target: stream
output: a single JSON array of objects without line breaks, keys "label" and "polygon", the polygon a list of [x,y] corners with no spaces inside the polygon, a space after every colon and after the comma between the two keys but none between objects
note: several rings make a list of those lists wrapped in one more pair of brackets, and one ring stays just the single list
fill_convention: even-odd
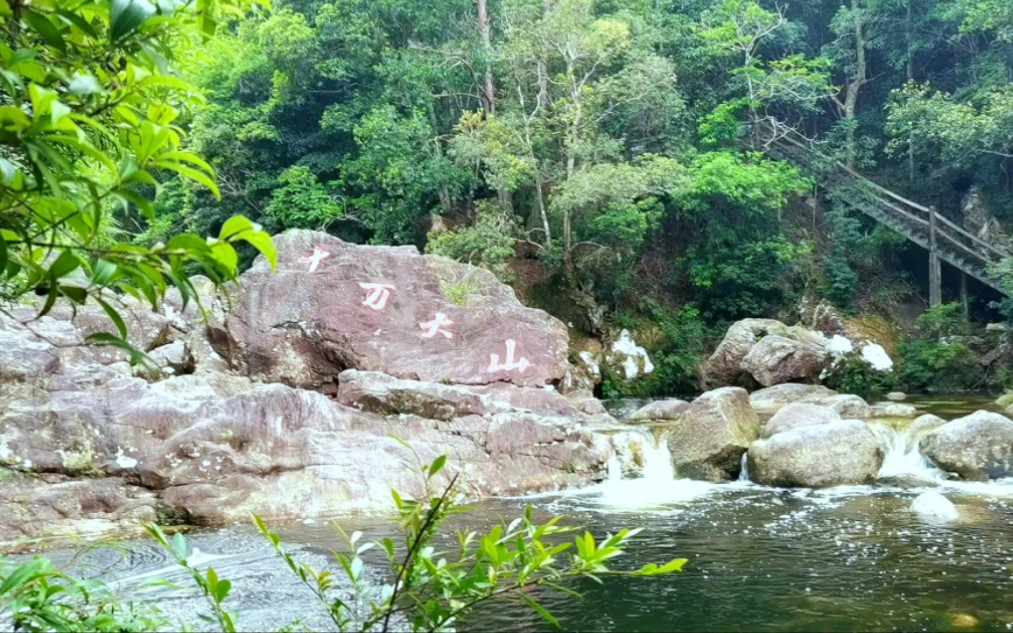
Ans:
[{"label": "stream", "polygon": [[[683,573],[654,578],[608,578],[601,586],[589,580],[572,584],[585,600],[540,588],[532,595],[558,617],[565,631],[1013,631],[1013,479],[982,483],[954,482],[929,466],[900,429],[873,422],[887,454],[881,475],[914,475],[928,484],[922,487],[854,486],[820,490],[768,488],[744,481],[718,485],[674,477],[665,445],[643,448],[643,478],[625,478],[619,464],[612,465],[608,482],[577,491],[481,501],[454,526],[488,529],[497,516],[513,518],[530,503],[539,519],[562,513],[569,523],[602,534],[626,527],[644,528],[615,567],[629,568],[682,556],[690,560]],[[322,611],[263,540],[245,525],[188,534],[196,560],[209,565],[235,585],[229,608],[239,612],[241,630],[277,629],[298,620],[300,629],[330,630]],[[74,556],[73,568],[154,601],[174,620],[201,629],[207,627],[197,617],[202,601],[165,554],[150,542],[128,542],[123,549],[99,548]],[[458,625],[458,631],[555,631],[522,603],[501,602],[479,609]],[[274,526],[299,557],[319,568],[328,565],[329,550],[339,544],[332,527],[321,521]],[[920,409],[950,419],[992,405],[987,400],[936,396],[909,401]],[[912,501],[928,489],[942,494],[956,507],[957,519],[912,510]],[[343,527],[377,538],[395,533],[389,521],[362,518],[340,521]],[[72,551],[46,552],[57,562],[71,561]],[[166,578],[181,585],[176,588],[149,584],[153,578]],[[451,547],[457,538],[450,533],[433,546]],[[615,411],[630,403],[610,403]]]}]

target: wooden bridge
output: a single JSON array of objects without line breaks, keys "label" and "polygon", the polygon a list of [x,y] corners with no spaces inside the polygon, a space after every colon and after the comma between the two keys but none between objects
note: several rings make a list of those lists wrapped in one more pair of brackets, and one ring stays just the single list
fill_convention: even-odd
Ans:
[{"label": "wooden bridge", "polygon": [[1002,258],[1013,256],[1013,251],[1007,246],[988,243],[968,232],[939,213],[931,206],[927,207],[912,201],[880,186],[850,168],[823,154],[806,139],[794,133],[781,131],[774,133],[774,128],[767,127],[768,139],[757,148],[775,158],[792,162],[829,191],[835,198],[887,226],[929,252],[929,305],[938,305],[941,301],[941,260],[946,262],[963,273],[961,277],[961,299],[966,303],[966,276],[970,276],[1008,297],[1010,292],[989,275],[989,266]]}]

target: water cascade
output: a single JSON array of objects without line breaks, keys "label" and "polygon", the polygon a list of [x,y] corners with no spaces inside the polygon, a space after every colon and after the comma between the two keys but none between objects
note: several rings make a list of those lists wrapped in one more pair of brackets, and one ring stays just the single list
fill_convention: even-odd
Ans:
[{"label": "water cascade", "polygon": [[905,430],[899,430],[891,426],[880,423],[872,423],[870,427],[882,444],[884,452],[884,461],[878,474],[878,478],[906,476],[928,481],[940,481],[945,479],[944,473],[932,466],[920,451],[918,445],[918,437],[913,436]]},{"label": "water cascade", "polygon": [[739,474],[738,481],[743,482],[749,482],[748,459],[748,451],[743,453],[741,461],[741,469]]},{"label": "water cascade", "polygon": [[[658,437],[647,428],[634,432],[624,432],[612,436],[613,452],[608,465],[608,480],[600,488],[602,501],[610,506],[638,507],[685,501],[712,492],[718,488],[718,484],[677,478],[665,436]],[[636,463],[623,463],[622,457],[626,458]]]}]

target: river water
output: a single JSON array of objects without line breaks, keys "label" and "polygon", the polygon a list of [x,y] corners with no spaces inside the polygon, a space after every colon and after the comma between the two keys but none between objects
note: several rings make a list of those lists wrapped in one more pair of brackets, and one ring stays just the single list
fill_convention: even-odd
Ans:
[{"label": "river water", "polygon": [[[580,491],[484,501],[460,525],[487,530],[498,516],[517,517],[529,503],[541,519],[563,513],[569,523],[602,534],[626,527],[644,528],[616,567],[629,568],[682,556],[691,560],[682,574],[653,578],[609,578],[601,586],[588,580],[571,586],[585,595],[584,601],[539,588],[535,597],[558,617],[566,631],[1013,631],[1013,480],[984,483],[951,482],[927,466],[901,432],[886,424],[874,427],[888,451],[883,474],[914,475],[929,482],[924,487],[858,486],[821,490],[764,488],[745,481],[717,485],[674,478],[664,445],[644,449],[644,477],[626,479],[617,465],[606,483]],[[266,544],[245,525],[189,535],[198,557],[235,583],[232,608],[241,613],[240,628],[247,630],[277,629],[299,619],[302,627],[327,631],[327,622],[310,594],[301,589]],[[185,584],[163,553],[149,543],[129,543],[124,556],[106,548],[87,553],[74,565],[126,591],[160,576]],[[522,604],[496,603],[473,614],[457,628],[461,631],[554,631]],[[301,557],[319,567],[327,564],[328,551],[339,543],[331,527],[322,523],[275,526]],[[176,620],[203,628],[196,616],[202,606],[192,590],[151,586],[140,590]],[[938,397],[915,402],[920,409],[951,418],[987,406],[985,401]],[[390,523],[373,519],[342,520],[342,526],[377,538],[394,533]],[[912,501],[929,489],[948,499],[938,513],[913,511]],[[66,560],[70,553],[52,552],[54,559]],[[457,537],[447,535],[446,547]]]}]

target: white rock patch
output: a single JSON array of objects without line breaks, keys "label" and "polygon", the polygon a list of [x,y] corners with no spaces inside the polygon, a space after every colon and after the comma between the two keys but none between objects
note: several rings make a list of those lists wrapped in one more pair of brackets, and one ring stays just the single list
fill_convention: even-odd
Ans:
[{"label": "white rock patch", "polygon": [[125,454],[122,447],[118,447],[115,458],[115,462],[119,467],[124,469],[133,468],[138,465],[138,460],[132,458]]},{"label": "white rock patch", "polygon": [[887,372],[891,371],[893,367],[893,362],[882,346],[873,342],[864,346],[861,351],[862,358],[866,362],[876,371]]},{"label": "white rock patch", "polygon": [[835,356],[842,356],[850,353],[854,351],[854,347],[851,341],[847,338],[839,334],[834,334],[829,340],[826,345],[826,349]]},{"label": "white rock patch", "polygon": [[612,356],[621,358],[625,379],[630,380],[636,378],[640,375],[651,373],[654,368],[645,348],[638,346],[627,329],[623,329],[618,339],[611,344]]}]

